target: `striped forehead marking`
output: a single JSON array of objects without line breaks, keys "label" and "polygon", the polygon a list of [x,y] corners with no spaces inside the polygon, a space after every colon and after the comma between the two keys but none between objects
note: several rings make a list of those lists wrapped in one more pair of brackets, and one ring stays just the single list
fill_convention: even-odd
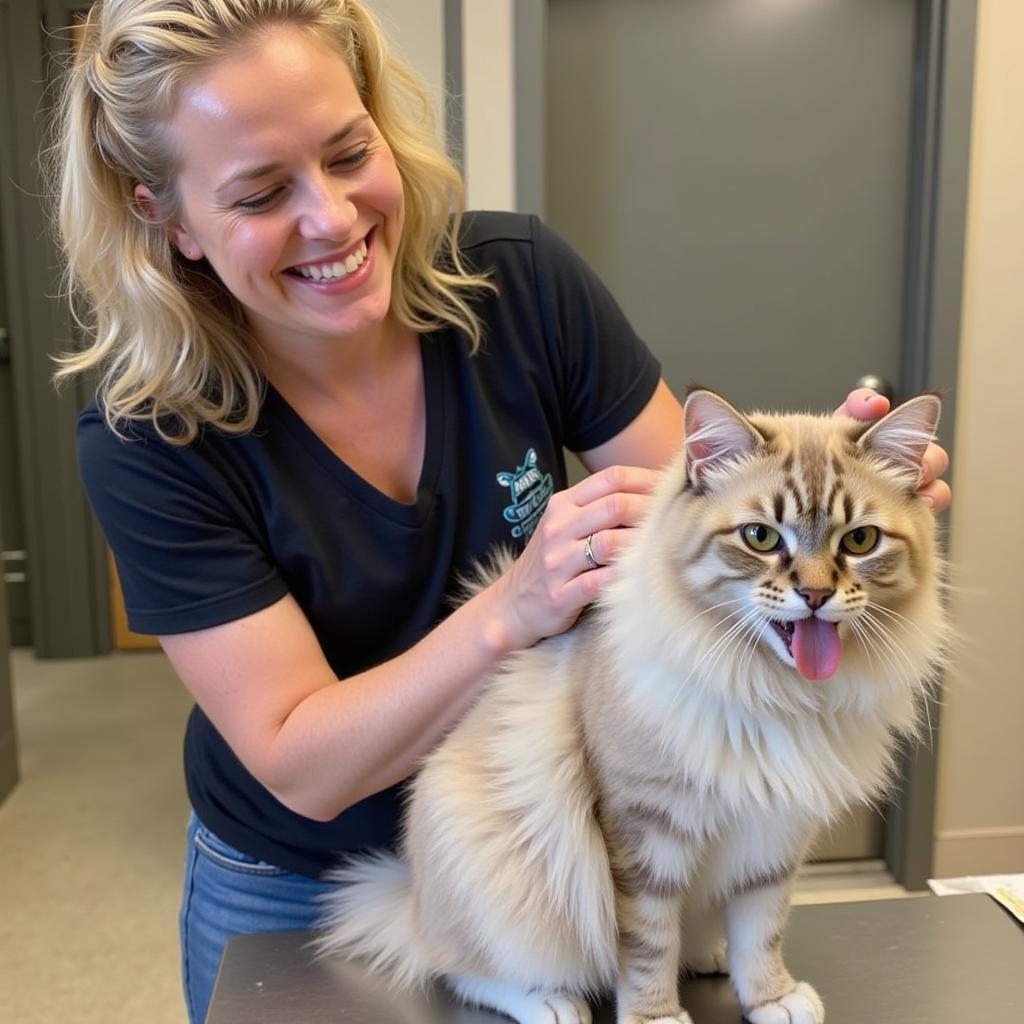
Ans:
[{"label": "striped forehead marking", "polygon": [[854,518],[854,505],[852,497],[845,487],[845,475],[843,460],[822,441],[802,438],[784,457],[781,464],[783,472],[781,487],[772,494],[771,500],[776,522],[787,522],[796,532],[799,545],[803,550],[815,550],[821,547],[834,523],[846,524]]}]

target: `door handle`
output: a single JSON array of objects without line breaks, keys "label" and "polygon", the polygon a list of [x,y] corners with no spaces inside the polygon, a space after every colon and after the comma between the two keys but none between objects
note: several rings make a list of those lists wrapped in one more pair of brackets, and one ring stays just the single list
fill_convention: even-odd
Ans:
[{"label": "door handle", "polygon": [[895,389],[891,383],[885,378],[879,375],[873,374],[866,374],[858,379],[854,388],[871,388],[888,399],[891,403],[895,403]]}]

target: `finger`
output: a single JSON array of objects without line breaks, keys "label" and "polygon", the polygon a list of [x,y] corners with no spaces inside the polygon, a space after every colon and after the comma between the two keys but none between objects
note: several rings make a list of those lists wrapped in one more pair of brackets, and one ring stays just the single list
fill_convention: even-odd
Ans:
[{"label": "finger", "polygon": [[860,388],[851,391],[844,403],[836,409],[834,414],[840,414],[847,415],[860,420],[871,420],[878,419],[889,410],[890,404],[888,399],[869,388]]},{"label": "finger", "polygon": [[605,531],[590,534],[581,544],[577,543],[577,549],[580,555],[576,560],[579,572],[593,571],[604,566],[609,561],[608,552],[609,545],[605,538]]},{"label": "finger", "polygon": [[631,527],[637,525],[650,511],[654,499],[649,494],[632,494],[617,492],[594,501],[582,508],[570,528],[575,538],[585,538],[589,535],[611,530],[617,527]]},{"label": "finger", "polygon": [[560,594],[560,604],[565,607],[581,610],[587,605],[594,601],[602,589],[614,576],[614,570],[609,566],[602,566],[595,570],[583,572],[566,582]]},{"label": "finger", "polygon": [[662,475],[659,471],[642,468],[616,465],[609,467],[589,476],[564,492],[579,506],[587,505],[599,499],[616,492],[639,494],[649,494],[654,490]]},{"label": "finger", "polygon": [[[595,560],[602,566],[613,564],[622,553],[636,539],[636,531],[630,528],[618,528],[601,531],[590,535],[591,552]],[[586,561],[586,540],[581,549],[583,553],[581,561],[585,572],[594,568]]]},{"label": "finger", "polygon": [[949,457],[945,450],[937,445],[931,443],[926,450],[922,459],[921,480],[921,486],[929,484],[945,473],[949,465]]},{"label": "finger", "polygon": [[951,488],[943,480],[936,480],[916,491],[918,496],[937,513],[944,511],[950,505],[952,498]]}]

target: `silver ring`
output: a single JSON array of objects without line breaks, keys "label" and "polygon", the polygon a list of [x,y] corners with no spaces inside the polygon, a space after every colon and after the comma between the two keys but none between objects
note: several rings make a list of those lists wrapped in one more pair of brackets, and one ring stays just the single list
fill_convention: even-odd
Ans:
[{"label": "silver ring", "polygon": [[593,532],[586,539],[584,551],[584,556],[589,569],[595,570],[601,567],[601,563],[598,562],[593,553],[592,548]]}]

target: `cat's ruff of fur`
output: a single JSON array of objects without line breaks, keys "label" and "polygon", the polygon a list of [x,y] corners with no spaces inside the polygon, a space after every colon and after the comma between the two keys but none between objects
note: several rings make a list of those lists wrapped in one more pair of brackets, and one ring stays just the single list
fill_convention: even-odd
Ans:
[{"label": "cat's ruff of fur", "polygon": [[[890,782],[895,737],[911,736],[945,636],[931,514],[908,495],[907,467],[890,450],[918,428],[893,420],[868,459],[855,445],[861,429],[840,418],[755,416],[735,421],[712,403],[698,408],[727,446],[688,451],[663,478],[652,511],[621,558],[615,581],[574,629],[506,659],[475,706],[426,760],[412,787],[401,859],[387,854],[352,861],[331,874],[338,884],[329,897],[318,951],[359,957],[404,987],[447,975],[458,992],[524,1020],[563,1020],[487,992],[560,993],[571,999],[619,988],[620,1001],[653,999],[643,981],[623,980],[625,962],[670,956],[680,937],[657,927],[666,900],[686,901],[682,959],[705,964],[722,935],[714,921],[719,905],[730,904],[730,954],[734,985],[750,1020],[818,1023],[823,1015],[817,995],[786,975],[776,948],[788,901],[788,884],[817,829],[854,803],[876,800]],[[754,585],[734,579],[746,553],[722,554],[713,539],[717,514],[726,525],[762,494],[809,507],[811,492],[839,497],[844,487],[894,533],[911,538],[907,552],[894,543],[875,559],[879,569],[914,577],[870,630],[847,627],[840,667],[827,682],[806,680],[761,641],[768,623],[737,633],[743,642],[724,642],[725,619]],[[745,453],[742,432],[752,424],[773,443]],[[858,610],[866,599],[852,586],[834,599]],[[688,1020],[687,1016],[626,1015],[619,1020]],[[878,600],[886,591],[860,578]],[[687,421],[688,438],[706,424]],[[734,577],[721,584],[723,563]]]}]

